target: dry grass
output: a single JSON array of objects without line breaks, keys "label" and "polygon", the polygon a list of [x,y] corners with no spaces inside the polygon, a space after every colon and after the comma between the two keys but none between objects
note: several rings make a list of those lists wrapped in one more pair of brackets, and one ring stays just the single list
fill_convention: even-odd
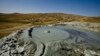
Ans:
[{"label": "dry grass", "polygon": [[[7,28],[3,28],[5,29],[0,30],[0,37],[6,36],[7,35],[11,33],[16,30],[26,28],[32,26],[32,24],[21,24],[23,25],[18,25],[13,27]],[[13,24],[12,23],[12,25],[13,25]]]}]

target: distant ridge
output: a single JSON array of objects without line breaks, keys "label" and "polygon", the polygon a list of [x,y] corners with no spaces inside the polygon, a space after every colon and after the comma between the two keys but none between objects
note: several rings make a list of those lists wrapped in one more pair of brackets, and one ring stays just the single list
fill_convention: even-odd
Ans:
[{"label": "distant ridge", "polygon": [[[73,14],[67,13],[21,13],[16,12],[12,13],[0,13],[1,14],[51,14],[55,15],[53,14],[64,15],[71,15],[80,16],[84,16],[84,15]],[[100,16],[85,16],[87,17],[100,17]]]},{"label": "distant ridge", "polygon": [[25,21],[29,22],[33,22],[31,21],[36,22],[34,21],[41,22],[39,21],[46,22],[52,22],[50,21],[55,22],[53,21],[60,22],[58,21],[67,22],[75,21],[86,22],[100,22],[100,17],[98,16],[99,17],[94,17],[84,16],[72,14],[58,13],[29,13],[25,14],[19,13],[12,13],[8,14],[7,12],[7,14],[3,13],[0,13],[0,21],[2,21],[3,19],[3,21],[7,20],[11,22],[12,21],[16,20],[17,21],[22,21],[27,22]]}]

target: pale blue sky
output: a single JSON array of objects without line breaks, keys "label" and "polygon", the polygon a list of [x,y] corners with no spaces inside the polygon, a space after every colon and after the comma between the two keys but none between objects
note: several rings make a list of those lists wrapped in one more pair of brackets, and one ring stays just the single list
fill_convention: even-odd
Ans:
[{"label": "pale blue sky", "polygon": [[55,12],[60,13],[58,12],[63,13],[76,14],[80,15],[91,16],[100,16],[100,0],[0,0],[0,13],[12,13],[16,12],[21,13],[47,13],[52,12],[50,13],[54,12],[57,13]]}]

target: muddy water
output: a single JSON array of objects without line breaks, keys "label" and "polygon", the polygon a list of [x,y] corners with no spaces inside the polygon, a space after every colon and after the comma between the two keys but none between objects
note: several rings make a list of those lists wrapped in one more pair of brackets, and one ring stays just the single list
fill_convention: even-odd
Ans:
[{"label": "muddy water", "polygon": [[98,47],[96,46],[100,47],[100,36],[97,34],[100,34],[92,31],[91,31],[80,29],[74,27],[68,26],[54,26],[52,27],[46,27],[34,28],[33,32],[32,30],[32,35],[33,37],[37,37],[39,39],[44,43],[46,43],[50,41],[61,40],[62,40],[66,39],[68,43],[81,43],[81,40],[82,42],[83,40],[82,44],[83,43],[93,46],[94,46]]}]

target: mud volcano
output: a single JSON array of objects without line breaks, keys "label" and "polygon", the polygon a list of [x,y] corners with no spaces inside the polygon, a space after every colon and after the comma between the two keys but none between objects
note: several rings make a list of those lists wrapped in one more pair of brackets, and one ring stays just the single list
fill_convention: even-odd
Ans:
[{"label": "mud volcano", "polygon": [[100,36],[95,32],[84,30],[76,28],[69,26],[49,26],[45,27],[32,27],[25,29],[17,31],[13,33],[8,36],[4,37],[5,38],[0,39],[0,56],[93,56],[97,55],[100,56]]}]

